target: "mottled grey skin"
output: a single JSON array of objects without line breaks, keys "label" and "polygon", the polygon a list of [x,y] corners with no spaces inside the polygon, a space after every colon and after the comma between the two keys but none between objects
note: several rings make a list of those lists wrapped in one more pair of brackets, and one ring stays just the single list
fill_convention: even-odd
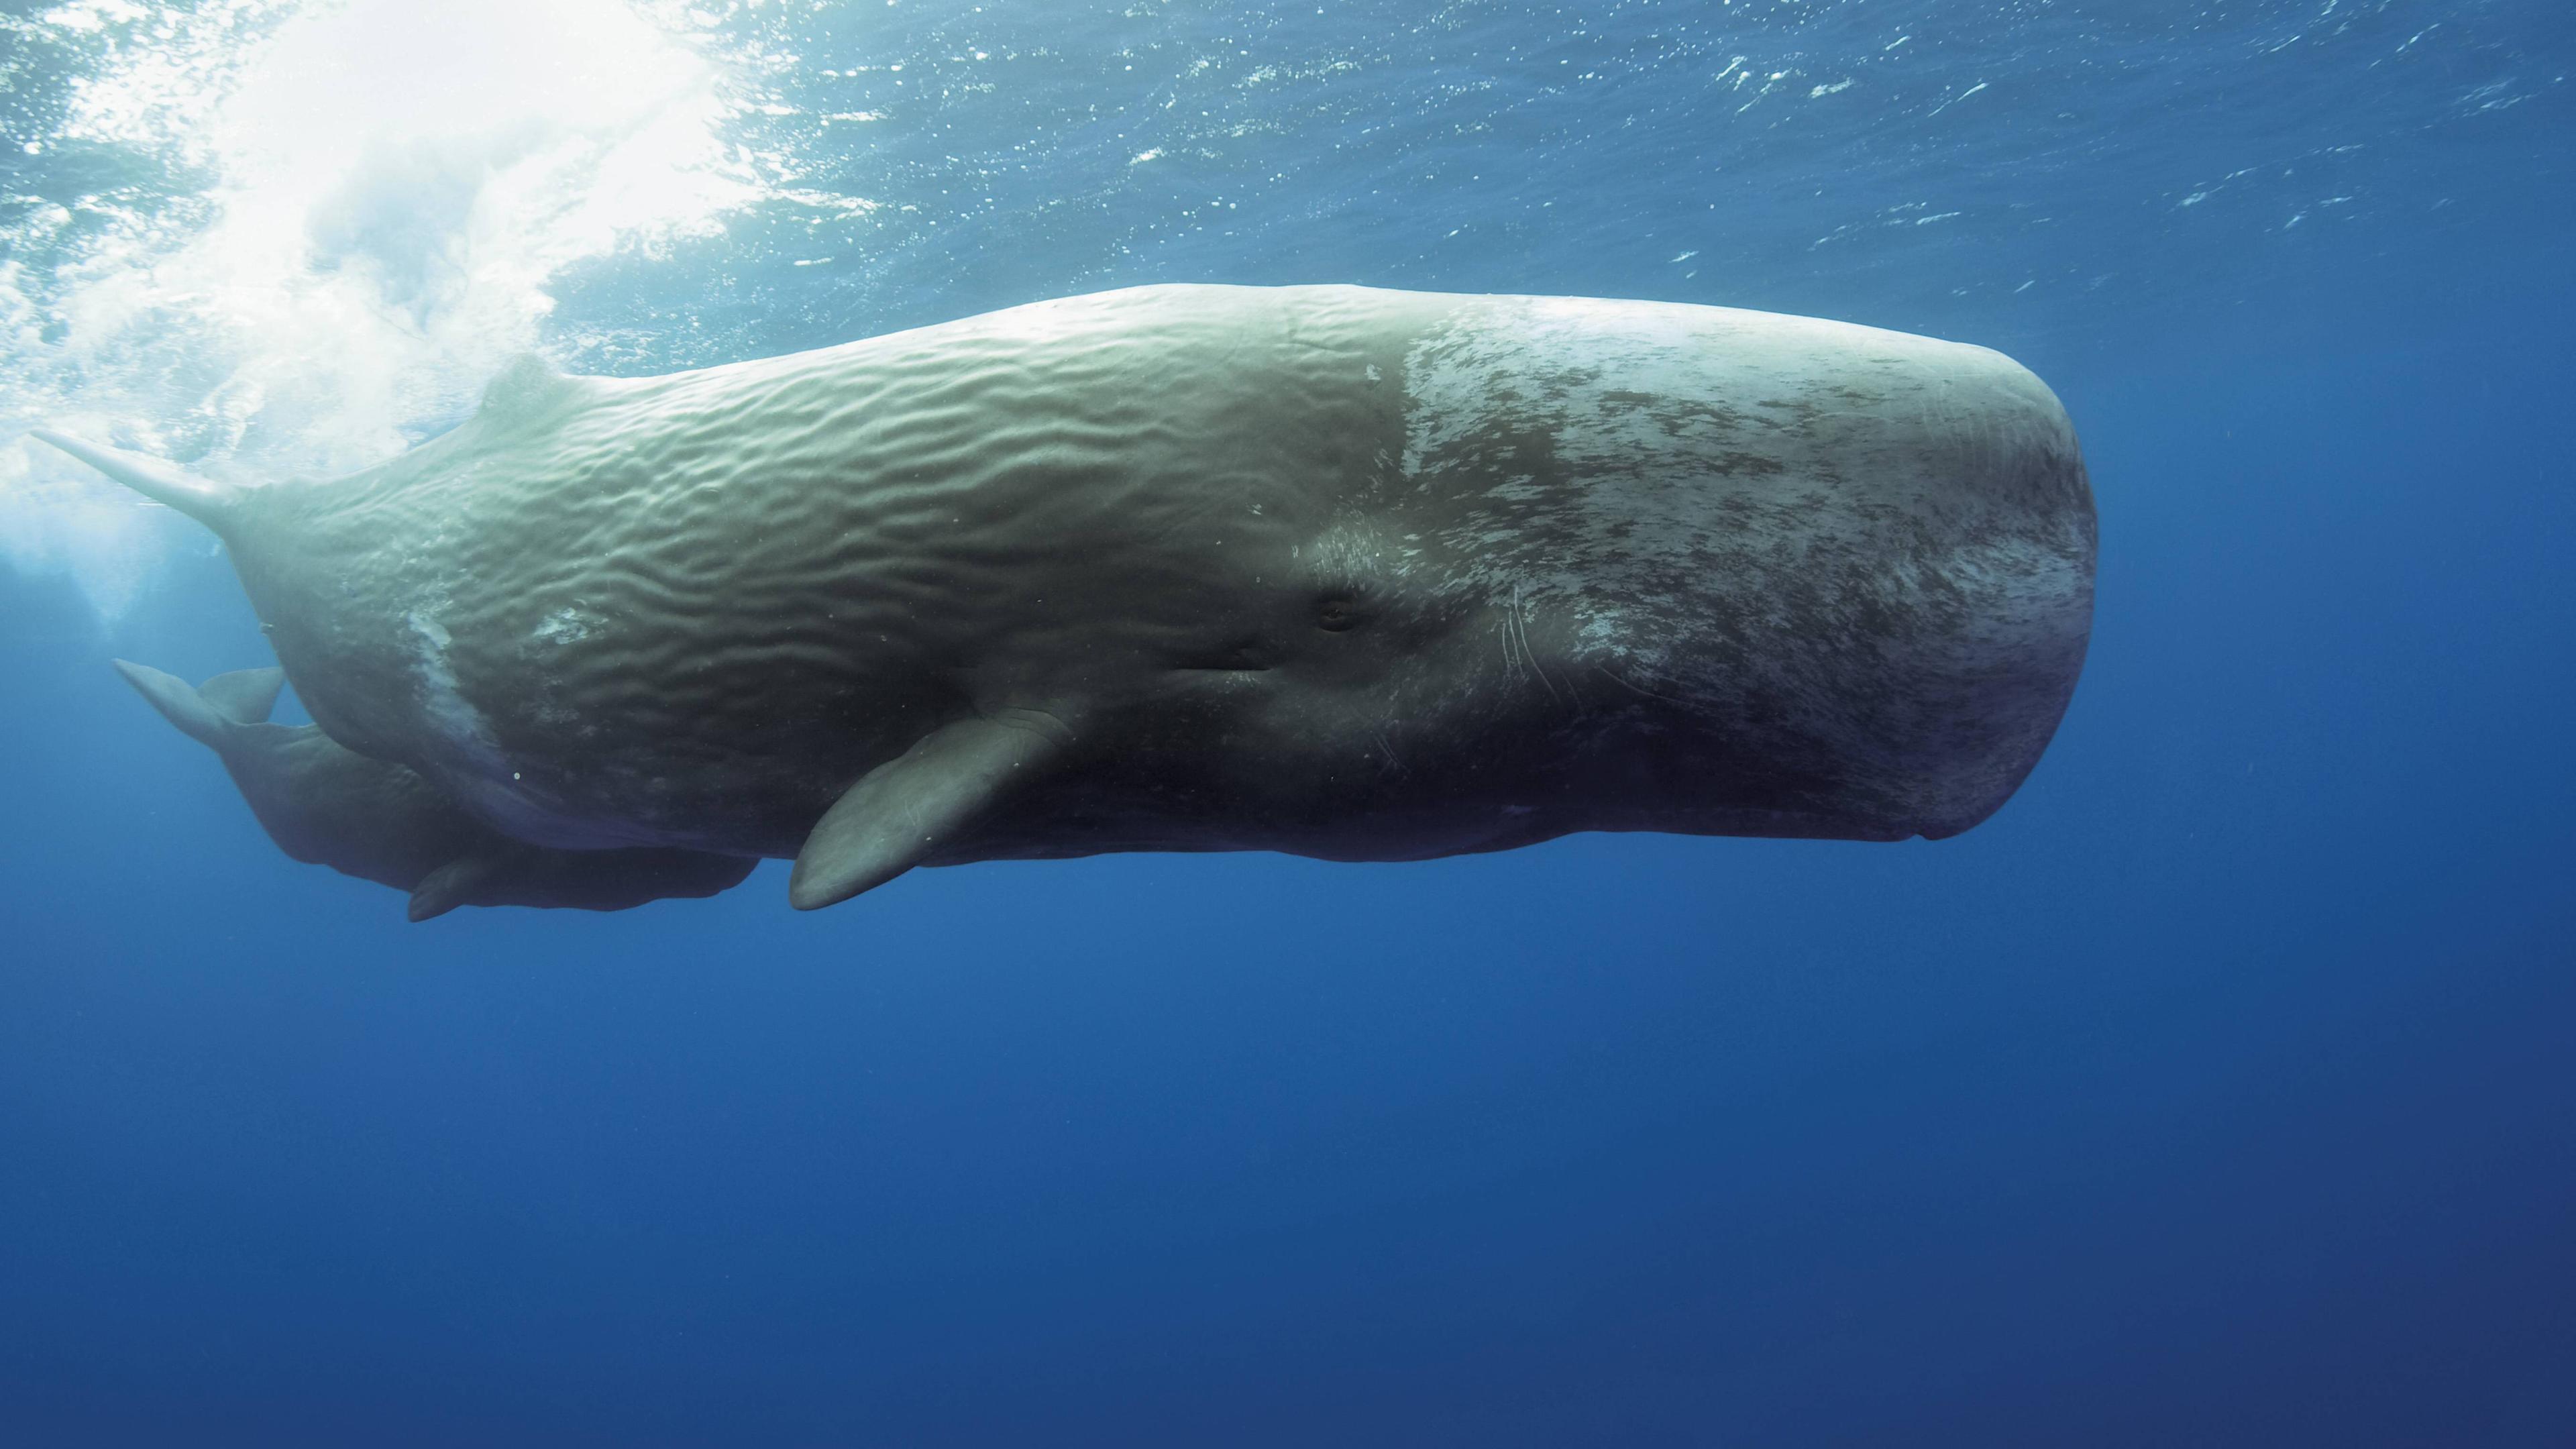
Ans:
[{"label": "mottled grey skin", "polygon": [[1507,848],[1585,829],[1895,839],[1956,834],[1998,809],[2035,763],[2074,688],[2089,631],[2095,518],[2074,432],[2044,385],[1998,353],[1842,324],[1671,304],[1301,288],[1156,287],[1061,300],[794,356],[645,380],[577,379],[517,368],[466,425],[354,477],[237,490],[65,442],[221,531],[287,672],[329,741],[408,771],[497,837],[567,853],[628,846],[795,859],[794,903],[827,905],[917,865],[1135,850],[1269,849],[1342,860],[1399,860]]}]

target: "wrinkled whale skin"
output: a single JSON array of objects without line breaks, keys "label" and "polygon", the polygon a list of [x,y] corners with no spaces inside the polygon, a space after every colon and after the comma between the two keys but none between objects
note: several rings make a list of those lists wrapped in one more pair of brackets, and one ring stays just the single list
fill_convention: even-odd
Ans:
[{"label": "wrinkled whale skin", "polygon": [[1512,847],[1583,829],[1888,839],[1956,834],[1992,814],[2030,772],[2069,701],[2090,632],[2095,520],[2079,445],[2055,397],[2000,353],[1846,324],[1690,305],[1307,287],[1160,286],[1051,301],[814,352],[648,379],[566,378],[524,361],[452,432],[359,475],[230,491],[195,512],[222,532],[286,673],[329,742],[412,772],[499,836],[562,852],[654,846],[723,857],[797,857],[796,903],[826,904],[916,865],[1134,850],[1268,849],[1343,860],[1397,860]]}]

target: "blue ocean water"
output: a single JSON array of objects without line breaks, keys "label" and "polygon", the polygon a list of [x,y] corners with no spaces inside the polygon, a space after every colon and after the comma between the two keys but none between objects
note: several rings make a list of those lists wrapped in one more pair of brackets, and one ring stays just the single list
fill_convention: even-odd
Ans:
[{"label": "blue ocean water", "polygon": [[[73,0],[0,14],[0,781],[0,1442],[54,1445],[2566,1445],[2576,1440],[2576,807],[2571,468],[2576,19],[2559,0],[1701,0],[1697,3],[743,3]],[[107,670],[117,655],[198,677],[270,658],[214,546],[16,435],[50,420],[241,478],[363,464],[453,424],[510,354],[633,374],[785,352],[1071,291],[1203,279],[1615,295],[1801,311],[2000,346],[2050,380],[2082,429],[2102,514],[2101,594],[2090,664],[2063,731],[2019,797],[1965,837],[1899,846],[1607,835],[1414,866],[1156,855],[922,871],[830,912],[791,914],[775,862],[731,895],[610,915],[476,910],[409,927],[394,893],[285,860],[214,765]]]}]

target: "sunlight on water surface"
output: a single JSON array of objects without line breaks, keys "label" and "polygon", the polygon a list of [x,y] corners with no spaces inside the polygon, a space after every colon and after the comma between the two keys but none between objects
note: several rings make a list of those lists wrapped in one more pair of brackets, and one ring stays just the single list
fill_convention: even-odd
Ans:
[{"label": "sunlight on water surface", "polygon": [[[79,262],[39,328],[14,264],[0,280],[0,304],[15,320],[8,367],[39,384],[11,410],[144,450],[225,458],[234,474],[343,470],[379,459],[458,411],[506,357],[536,346],[550,278],[572,262],[712,228],[758,192],[717,137],[726,105],[709,62],[620,0],[361,0],[298,12],[263,31],[254,23],[275,7],[233,4],[120,50],[74,90],[60,140],[155,150],[199,167],[212,179],[194,229],[129,218]],[[156,522],[66,461],[25,444],[0,456],[0,538],[13,564],[69,568],[109,613],[131,599],[155,549]],[[42,15],[36,24],[81,33],[142,15],[119,0],[87,0]],[[74,226],[69,207],[32,223]]]}]

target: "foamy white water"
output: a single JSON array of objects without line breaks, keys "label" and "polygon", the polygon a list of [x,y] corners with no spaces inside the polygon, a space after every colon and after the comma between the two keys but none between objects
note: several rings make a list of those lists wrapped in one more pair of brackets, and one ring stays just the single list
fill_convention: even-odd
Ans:
[{"label": "foamy white water", "polygon": [[[455,417],[508,357],[538,345],[552,279],[571,263],[713,230],[761,191],[721,134],[729,106],[720,67],[622,0],[364,0],[290,8],[239,0],[184,21],[154,20],[123,0],[77,0],[26,23],[112,42],[98,70],[76,86],[57,144],[117,147],[210,176],[200,207],[146,216],[112,193],[47,207],[20,226],[12,251],[71,232],[93,233],[47,278],[13,260],[0,270],[10,432],[40,422],[174,457],[240,480],[363,467]],[[21,569],[68,570],[109,614],[130,603],[171,534],[134,501],[40,444],[0,447],[0,555]]]}]

